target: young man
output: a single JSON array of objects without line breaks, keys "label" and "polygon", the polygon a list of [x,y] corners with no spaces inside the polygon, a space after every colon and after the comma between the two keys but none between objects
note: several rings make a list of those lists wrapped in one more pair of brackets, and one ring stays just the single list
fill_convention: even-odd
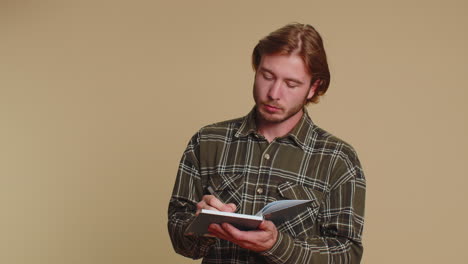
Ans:
[{"label": "young man", "polygon": [[[203,258],[203,263],[359,263],[363,252],[361,237],[363,229],[365,186],[365,179],[356,153],[350,145],[325,131],[313,123],[304,106],[310,102],[317,102],[319,97],[326,92],[330,79],[327,61],[321,38],[312,26],[295,23],[276,30],[259,42],[253,52],[252,61],[255,72],[254,90],[255,106],[247,116],[203,127],[191,139],[182,157],[169,207],[168,227],[173,246],[178,253],[191,258]],[[200,209],[208,209],[246,214],[255,214],[269,202],[287,199],[301,199],[314,200],[310,207],[287,221],[277,224],[264,220],[256,231],[241,231],[227,223],[210,225],[209,232],[216,237],[193,236],[185,235],[184,231]],[[214,189],[218,198],[206,192],[208,185]]]}]

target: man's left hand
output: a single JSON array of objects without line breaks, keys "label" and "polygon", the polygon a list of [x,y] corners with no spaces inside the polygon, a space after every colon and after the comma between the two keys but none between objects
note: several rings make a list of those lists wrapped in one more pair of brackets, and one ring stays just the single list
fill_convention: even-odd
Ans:
[{"label": "man's left hand", "polygon": [[211,234],[219,238],[230,241],[238,245],[243,248],[251,250],[256,252],[260,252],[265,251],[271,249],[276,242],[278,234],[276,227],[273,222],[265,220],[259,225],[258,230],[248,231],[241,231],[233,226],[227,223],[220,224],[211,224],[208,230]]}]

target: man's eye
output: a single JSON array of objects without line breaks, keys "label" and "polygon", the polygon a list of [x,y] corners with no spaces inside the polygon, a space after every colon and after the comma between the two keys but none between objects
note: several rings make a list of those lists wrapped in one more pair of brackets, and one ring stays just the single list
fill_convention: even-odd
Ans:
[{"label": "man's eye", "polygon": [[295,88],[299,85],[296,83],[287,82],[286,85],[287,83],[287,87],[291,88]]},{"label": "man's eye", "polygon": [[273,76],[267,74],[263,74],[264,79],[269,80],[273,80]]}]

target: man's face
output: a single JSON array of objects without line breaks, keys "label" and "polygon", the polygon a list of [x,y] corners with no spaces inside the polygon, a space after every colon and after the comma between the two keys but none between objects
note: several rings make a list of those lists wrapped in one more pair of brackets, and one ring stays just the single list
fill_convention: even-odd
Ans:
[{"label": "man's face", "polygon": [[256,72],[253,92],[257,110],[257,116],[261,122],[272,123],[279,123],[286,121],[292,117],[297,117],[302,115],[302,108],[305,104],[307,99],[312,98],[316,85],[310,86],[311,80],[311,76],[307,71],[304,63],[298,55],[263,55]]}]

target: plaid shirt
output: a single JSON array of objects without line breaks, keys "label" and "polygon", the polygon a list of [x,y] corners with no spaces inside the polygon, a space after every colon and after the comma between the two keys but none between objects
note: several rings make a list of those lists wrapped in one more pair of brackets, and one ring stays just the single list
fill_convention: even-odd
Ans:
[{"label": "plaid shirt", "polygon": [[[363,252],[361,240],[364,221],[365,179],[356,153],[350,145],[316,126],[309,117],[305,108],[303,117],[290,133],[269,143],[264,137],[256,132],[255,107],[246,117],[214,124],[204,127],[192,137],[182,157],[168,210],[168,229],[174,249],[178,253],[195,259],[204,257],[202,263],[359,263]],[[228,241],[210,237],[185,236],[184,231],[196,213],[196,205],[206,193],[206,186],[212,186],[224,203],[235,203],[238,208],[237,213],[254,214],[268,203],[278,200],[291,199],[309,199],[314,201],[311,206],[298,215],[283,223],[275,223],[279,232],[277,242],[270,250],[258,253],[244,249]]]}]

